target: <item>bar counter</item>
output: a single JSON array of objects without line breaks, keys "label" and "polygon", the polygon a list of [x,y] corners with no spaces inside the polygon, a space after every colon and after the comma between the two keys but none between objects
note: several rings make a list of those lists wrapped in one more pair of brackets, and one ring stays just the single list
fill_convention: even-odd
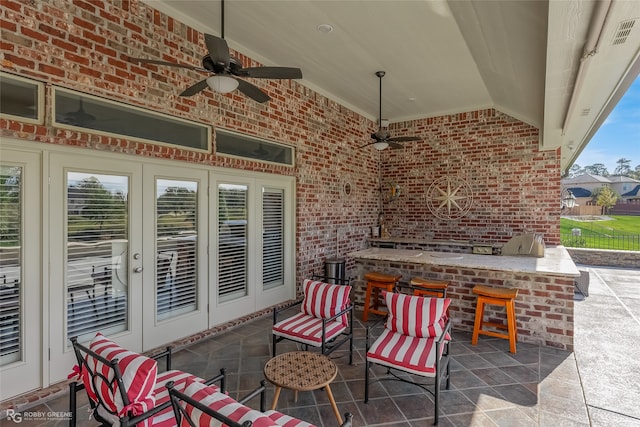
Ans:
[{"label": "bar counter", "polygon": [[[465,253],[383,248],[371,248],[348,253],[348,257],[354,260],[355,274],[353,282],[355,304],[362,306],[366,289],[365,273],[372,271],[402,275],[402,281],[408,282],[413,276],[450,281],[448,296],[453,299],[450,311],[454,328],[471,332],[473,328],[476,298],[471,289],[478,284],[497,287],[517,288],[519,293],[516,302],[516,314],[518,330],[518,341],[573,351],[573,300],[575,279],[580,273],[564,246],[546,247],[544,257],[479,255]],[[505,318],[500,307],[486,306],[485,315],[495,320]],[[489,338],[480,336],[480,340]]]}]

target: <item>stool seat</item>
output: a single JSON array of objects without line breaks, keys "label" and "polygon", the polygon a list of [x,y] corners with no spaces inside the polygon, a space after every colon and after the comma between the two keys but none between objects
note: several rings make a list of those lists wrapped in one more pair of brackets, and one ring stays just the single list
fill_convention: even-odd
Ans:
[{"label": "stool seat", "polygon": [[[476,345],[480,334],[509,340],[509,348],[511,353],[516,354],[517,330],[515,315],[515,299],[518,293],[518,289],[512,288],[498,288],[480,285],[476,285],[472,290],[474,294],[478,295],[473,334],[472,337],[472,345]],[[505,324],[483,320],[484,314],[484,309],[487,304],[505,307],[506,313],[506,326]],[[483,326],[489,326],[498,329],[503,329],[507,330],[507,334],[489,330],[483,329]]]},{"label": "stool seat", "polygon": [[518,291],[517,289],[509,288],[497,288],[480,285],[476,285],[472,290],[473,293],[484,296],[496,298],[514,299],[517,297]]},{"label": "stool seat", "polygon": [[371,313],[382,315],[386,315],[388,312],[378,309],[380,293],[383,290],[389,292],[393,292],[395,286],[402,277],[401,275],[394,275],[377,272],[369,272],[364,275],[364,278],[368,281],[367,284],[363,316],[363,321],[368,321],[368,314]]},{"label": "stool seat", "polygon": [[369,272],[364,275],[365,279],[369,281],[384,283],[395,283],[399,281],[402,276],[400,275],[393,275],[376,272]]},{"label": "stool seat", "polygon": [[451,282],[442,280],[428,279],[420,277],[415,277],[410,280],[410,285],[414,287],[413,296],[435,296],[441,298],[446,298],[447,289]]}]

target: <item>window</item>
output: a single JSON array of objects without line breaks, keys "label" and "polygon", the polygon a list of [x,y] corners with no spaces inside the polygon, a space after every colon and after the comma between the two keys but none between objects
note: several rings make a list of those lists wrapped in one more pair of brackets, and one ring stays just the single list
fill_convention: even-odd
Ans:
[{"label": "window", "polygon": [[12,120],[17,120],[30,123],[39,124],[43,124],[44,96],[44,84],[23,78],[0,72],[0,116]]},{"label": "window", "polygon": [[59,88],[54,88],[54,125],[61,127],[81,128],[104,133],[130,137],[154,144],[167,144],[197,151],[210,152],[210,140],[211,128],[208,126],[173,117],[81,93]]},{"label": "window", "polygon": [[216,153],[230,155],[265,162],[275,163],[292,166],[294,165],[294,149],[293,147],[240,134],[218,129],[216,132]]},{"label": "window", "polygon": [[156,179],[156,237],[157,241],[156,260],[156,289],[157,319],[161,320],[195,310],[197,306],[197,258],[196,253],[198,237],[197,216],[198,182]]},{"label": "window", "polygon": [[279,189],[263,188],[263,285],[264,289],[269,289],[284,284],[284,189]]},{"label": "window", "polygon": [[123,331],[127,329],[128,283],[127,275],[128,231],[128,201],[129,177],[120,175],[95,174],[80,172],[66,171],[67,189],[67,216],[66,275],[67,297],[67,337],[82,336],[100,331],[106,334]]},{"label": "window", "polygon": [[222,302],[238,298],[247,295],[248,291],[248,226],[248,186],[235,184],[218,184],[218,191],[218,292],[219,300]]},{"label": "window", "polygon": [[22,245],[22,184],[22,167],[16,166],[0,165],[0,284],[0,304],[2,311],[0,318],[0,366],[20,360],[22,356],[21,307],[21,294],[22,282],[21,272],[22,262],[20,254]]}]

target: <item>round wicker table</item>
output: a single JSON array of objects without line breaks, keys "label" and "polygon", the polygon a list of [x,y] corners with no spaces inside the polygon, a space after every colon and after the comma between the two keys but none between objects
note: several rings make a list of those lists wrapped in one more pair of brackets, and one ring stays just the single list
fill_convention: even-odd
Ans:
[{"label": "round wicker table", "polygon": [[342,420],[329,385],[336,378],[338,371],[337,366],[326,355],[305,351],[283,353],[269,360],[264,367],[264,374],[266,379],[275,385],[274,398],[271,409],[275,410],[279,397],[282,388],[293,389],[297,396],[297,391],[310,391],[325,388],[333,410],[340,425]]}]

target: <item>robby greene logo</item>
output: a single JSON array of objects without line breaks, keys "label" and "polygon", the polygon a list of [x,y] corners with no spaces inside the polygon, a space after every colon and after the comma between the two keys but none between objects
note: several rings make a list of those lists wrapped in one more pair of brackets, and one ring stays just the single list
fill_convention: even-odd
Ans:
[{"label": "robby greene logo", "polygon": [[29,411],[17,412],[13,409],[6,409],[6,418],[16,423],[20,423],[23,421],[42,421],[63,420],[67,420],[71,419],[71,411]]}]

